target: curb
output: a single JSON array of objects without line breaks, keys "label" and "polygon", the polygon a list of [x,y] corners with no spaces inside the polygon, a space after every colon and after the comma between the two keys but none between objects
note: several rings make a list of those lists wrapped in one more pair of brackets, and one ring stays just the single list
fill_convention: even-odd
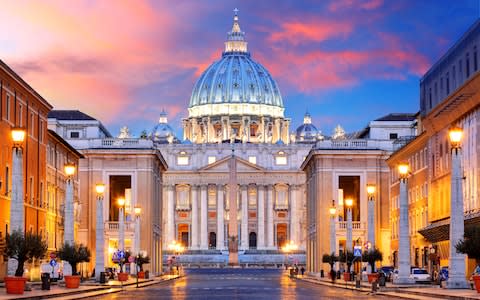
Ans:
[{"label": "curb", "polygon": [[[332,287],[362,292],[367,292],[373,294],[397,298],[402,299],[430,299],[435,298],[455,300],[478,300],[478,298],[469,297],[463,296],[459,296],[443,295],[427,293],[419,291],[410,291],[395,289],[391,291],[382,291],[372,292],[371,289],[365,288],[364,287],[357,289],[352,286],[348,286],[341,284],[333,284],[329,282],[325,282],[313,279],[305,278],[293,278],[297,280],[300,280],[314,284],[317,284]],[[404,294],[399,293],[400,291]]]}]

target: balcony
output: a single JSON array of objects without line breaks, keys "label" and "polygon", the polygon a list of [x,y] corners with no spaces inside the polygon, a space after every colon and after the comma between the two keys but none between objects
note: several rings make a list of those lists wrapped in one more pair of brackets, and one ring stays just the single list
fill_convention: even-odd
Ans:
[{"label": "balcony", "polygon": [[382,150],[393,151],[393,140],[389,140],[385,141],[381,140],[375,140],[353,139],[345,139],[343,140],[324,140],[316,142],[315,150],[323,150],[321,149],[330,150],[334,149],[337,150]]},{"label": "balcony", "polygon": [[[118,233],[119,229],[119,222],[117,221],[108,221],[106,222],[105,223],[105,231],[108,232],[114,233]],[[126,233],[129,232],[133,233],[135,224],[134,222],[125,222],[125,231]]]},{"label": "balcony", "polygon": [[[366,228],[365,224],[364,222],[356,221],[352,221],[352,230],[365,230]],[[347,222],[345,221],[341,221],[336,223],[336,229],[339,230],[346,230],[347,228]]]},{"label": "balcony", "polygon": [[274,208],[277,211],[287,211],[289,208],[288,203],[275,203]]}]

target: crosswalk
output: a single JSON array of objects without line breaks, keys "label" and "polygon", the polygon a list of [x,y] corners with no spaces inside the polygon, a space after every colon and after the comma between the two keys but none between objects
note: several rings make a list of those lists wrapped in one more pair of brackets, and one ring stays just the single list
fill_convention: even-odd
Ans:
[{"label": "crosswalk", "polygon": [[[184,290],[209,291],[233,290],[237,290],[260,291],[260,290],[267,291],[274,291],[285,290],[285,287],[281,288],[282,287],[254,287],[248,286],[250,287],[176,287],[172,289],[179,290]],[[297,290],[308,290],[304,288],[293,287],[291,288]]]},{"label": "crosswalk", "polygon": [[262,280],[267,281],[278,280],[278,277],[252,277],[234,276],[209,276],[208,278],[211,280],[251,280],[260,281]]}]

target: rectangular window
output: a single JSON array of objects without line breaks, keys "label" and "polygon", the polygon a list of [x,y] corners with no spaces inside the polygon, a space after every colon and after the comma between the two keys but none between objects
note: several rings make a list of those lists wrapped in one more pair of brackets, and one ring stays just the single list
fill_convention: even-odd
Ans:
[{"label": "rectangular window", "polygon": [[452,67],[452,79],[453,89],[456,89],[456,69],[455,65],[453,66]]},{"label": "rectangular window", "polygon": [[80,134],[78,131],[74,131],[70,132],[70,138],[79,138]]},{"label": "rectangular window", "polygon": [[466,67],[466,77],[467,79],[470,75],[470,71],[469,58],[469,53],[466,53],[466,59],[465,63]]},{"label": "rectangular window", "polygon": [[208,156],[208,164],[212,164],[212,163],[216,162],[216,157],[214,156]]},{"label": "rectangular window", "polygon": [[7,166],[5,170],[5,195],[8,196],[9,190],[10,189],[9,182],[9,167]]},{"label": "rectangular window", "polygon": [[43,189],[43,182],[40,182],[40,188],[39,201],[40,207],[44,207],[45,206],[44,204]]},{"label": "rectangular window", "polygon": [[285,156],[276,156],[275,161],[276,161],[276,165],[287,165],[287,157]]},{"label": "rectangular window", "polygon": [[437,82],[435,82],[434,87],[434,97],[436,104],[438,101],[438,89]]},{"label": "rectangular window", "polygon": [[253,164],[256,164],[256,156],[249,156],[248,159],[249,162]]},{"label": "rectangular window", "polygon": [[393,140],[398,139],[398,133],[390,133],[389,136],[390,139]]},{"label": "rectangular window", "polygon": [[33,113],[31,113],[30,130],[30,134],[33,135],[34,135],[34,131],[35,117]]},{"label": "rectangular window", "polygon": [[432,88],[429,88],[429,108],[431,109],[433,107],[432,100]]},{"label": "rectangular window", "polygon": [[463,74],[462,76],[463,71],[462,66],[462,60],[460,59],[458,64],[459,72],[459,83],[460,85],[463,79]]},{"label": "rectangular window", "polygon": [[44,126],[43,121],[40,121],[39,134],[39,142],[42,143],[43,143],[44,137],[44,132],[43,134],[44,128],[43,128]]},{"label": "rectangular window", "polygon": [[188,156],[183,152],[182,154],[181,152],[179,156],[177,156],[177,165],[188,165],[189,163],[189,156]]},{"label": "rectangular window", "polygon": [[10,95],[7,94],[6,99],[6,120],[10,121],[11,106],[10,99]]},{"label": "rectangular window", "polygon": [[34,192],[33,194],[34,188],[34,184],[33,177],[30,177],[30,185],[29,189],[30,197],[29,196],[30,200],[30,204],[33,205],[34,201]]},{"label": "rectangular window", "polygon": [[19,109],[18,118],[19,122],[18,123],[21,128],[23,125],[23,109],[22,105],[19,105]]},{"label": "rectangular window", "polygon": [[446,94],[448,95],[450,92],[450,85],[449,78],[449,74],[447,71],[446,78]]}]

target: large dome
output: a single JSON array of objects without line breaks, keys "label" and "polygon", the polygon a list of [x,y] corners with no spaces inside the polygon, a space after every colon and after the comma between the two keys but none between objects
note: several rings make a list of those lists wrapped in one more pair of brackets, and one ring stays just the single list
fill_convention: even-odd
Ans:
[{"label": "large dome", "polygon": [[244,38],[245,34],[240,29],[238,22],[238,15],[235,13],[232,31],[228,33],[228,38],[225,44],[225,49],[220,60],[215,62],[204,71],[194,86],[189,105],[189,117],[196,117],[218,115],[261,115],[277,117],[283,117],[284,108],[282,98],[278,86],[266,68],[252,59],[247,49],[247,43]]}]

